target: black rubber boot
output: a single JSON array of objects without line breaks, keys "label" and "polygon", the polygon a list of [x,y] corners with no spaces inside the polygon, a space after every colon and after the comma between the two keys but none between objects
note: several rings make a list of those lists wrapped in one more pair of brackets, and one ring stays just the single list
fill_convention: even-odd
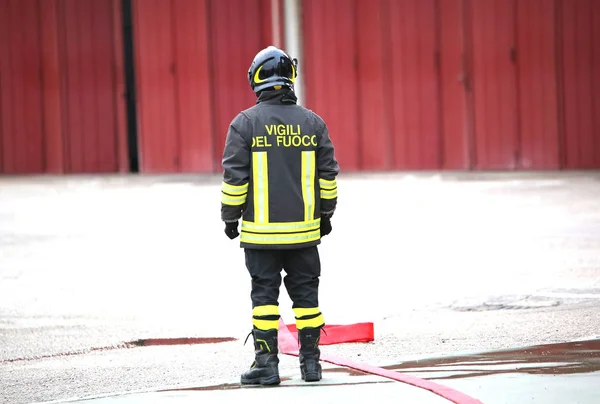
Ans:
[{"label": "black rubber boot", "polygon": [[322,369],[319,362],[320,356],[319,343],[321,327],[317,328],[305,328],[298,331],[298,335],[300,344],[299,356],[301,375],[303,380],[310,382],[320,381],[322,377]]},{"label": "black rubber boot", "polygon": [[241,384],[262,385],[276,385],[280,384],[280,380],[278,368],[279,361],[278,356],[278,345],[277,340],[278,332],[276,329],[265,331],[254,329],[253,333],[255,352],[255,359],[250,369],[241,375]]}]

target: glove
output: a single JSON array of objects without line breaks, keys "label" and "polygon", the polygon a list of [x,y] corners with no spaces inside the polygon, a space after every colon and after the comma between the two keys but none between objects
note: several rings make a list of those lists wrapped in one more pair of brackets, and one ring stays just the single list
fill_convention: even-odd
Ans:
[{"label": "glove", "polygon": [[232,240],[239,236],[238,227],[238,221],[234,221],[236,222],[225,222],[225,234]]},{"label": "glove", "polygon": [[331,218],[327,216],[323,216],[321,217],[320,228],[320,233],[321,237],[328,235],[332,231]]}]

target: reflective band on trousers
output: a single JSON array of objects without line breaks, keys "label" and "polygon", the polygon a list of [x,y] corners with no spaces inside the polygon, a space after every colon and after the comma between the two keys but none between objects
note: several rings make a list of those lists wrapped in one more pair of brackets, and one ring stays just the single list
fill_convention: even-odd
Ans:
[{"label": "reflective band on trousers", "polygon": [[293,308],[293,312],[294,312],[296,318],[299,318],[305,316],[319,314],[321,310],[317,307],[312,307],[314,308]]},{"label": "reflective band on trousers", "polygon": [[254,244],[296,244],[318,240],[320,237],[320,229],[303,233],[296,233],[288,234],[284,233],[278,234],[255,234],[242,231],[241,236],[241,242],[246,242]]},{"label": "reflective band on trousers", "polygon": [[320,327],[324,325],[324,318],[322,314],[314,318],[308,319],[296,319],[296,325],[297,329],[310,328],[315,328]]},{"label": "reflective band on trousers", "polygon": [[304,202],[304,220],[306,221],[314,219],[315,201],[315,151],[302,151],[302,163],[301,167],[302,177],[302,194]]},{"label": "reflective band on trousers", "polygon": [[279,315],[279,309],[277,305],[264,305],[260,306],[257,306],[253,308],[252,313],[253,316],[260,316],[275,315]]},{"label": "reflective band on trousers", "polygon": [[255,327],[261,330],[266,331],[270,330],[271,329],[278,329],[279,320],[269,320],[253,319],[252,322]]},{"label": "reflective band on trousers", "polygon": [[320,225],[320,218],[304,222],[288,222],[268,223],[264,224],[245,221],[242,221],[242,230],[257,233],[287,233],[298,232],[317,229]]},{"label": "reflective band on trousers", "polygon": [[258,223],[267,223],[269,220],[269,194],[267,153],[265,150],[261,152],[252,152],[253,169],[254,191],[254,220]]}]

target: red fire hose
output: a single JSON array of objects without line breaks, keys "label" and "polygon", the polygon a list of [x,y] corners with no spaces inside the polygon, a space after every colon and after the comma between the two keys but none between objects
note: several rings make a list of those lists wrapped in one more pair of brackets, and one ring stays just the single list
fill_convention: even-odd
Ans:
[{"label": "red fire hose", "polygon": [[[454,389],[426,380],[377,367],[366,364],[356,363],[336,356],[321,354],[321,361],[349,368],[401,382],[430,391],[456,404],[482,404],[482,402]],[[349,342],[366,342],[374,340],[373,323],[359,323],[348,325],[328,325],[324,327],[326,333],[321,338],[320,345],[326,345]],[[286,325],[280,318],[278,342],[280,351],[284,354],[298,357],[298,344],[296,327],[292,325]]]}]

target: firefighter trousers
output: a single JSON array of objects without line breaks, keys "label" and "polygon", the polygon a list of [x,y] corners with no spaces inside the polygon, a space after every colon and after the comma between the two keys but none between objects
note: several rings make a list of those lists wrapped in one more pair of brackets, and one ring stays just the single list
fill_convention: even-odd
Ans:
[{"label": "firefighter trousers", "polygon": [[282,278],[281,273],[282,269],[286,274],[283,280],[286,289],[293,303],[293,308],[318,308],[318,296],[319,278],[321,270],[320,259],[317,246],[307,248],[291,249],[245,249],[245,257],[246,265],[251,277],[251,298],[253,307],[273,305],[277,306]]}]

